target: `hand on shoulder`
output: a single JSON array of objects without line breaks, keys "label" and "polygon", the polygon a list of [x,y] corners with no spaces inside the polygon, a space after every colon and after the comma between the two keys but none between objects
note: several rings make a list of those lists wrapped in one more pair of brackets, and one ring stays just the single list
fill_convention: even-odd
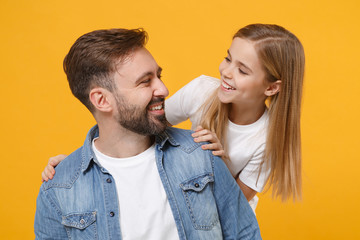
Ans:
[{"label": "hand on shoulder", "polygon": [[61,161],[67,157],[67,155],[63,154],[62,154],[52,157],[49,158],[48,164],[45,168],[41,175],[42,175],[42,182],[46,181],[47,182],[48,180],[53,178],[55,174],[55,168]]},{"label": "hand on shoulder", "polygon": [[192,134],[192,138],[193,136],[195,142],[211,142],[202,146],[202,150],[212,150],[213,155],[222,157],[225,156],[225,152],[223,147],[220,141],[215,133],[207,129],[205,129],[201,126],[199,126],[194,130],[196,131]]}]

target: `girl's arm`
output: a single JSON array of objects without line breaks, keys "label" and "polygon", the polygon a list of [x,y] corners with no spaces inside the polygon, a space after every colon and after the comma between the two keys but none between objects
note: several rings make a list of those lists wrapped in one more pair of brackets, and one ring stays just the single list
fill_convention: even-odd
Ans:
[{"label": "girl's arm", "polygon": [[67,155],[61,154],[50,158],[47,165],[42,173],[42,179],[43,183],[45,180],[46,182],[50,179],[52,179],[55,174],[55,168],[61,161],[67,157]]},{"label": "girl's arm", "polygon": [[257,193],[258,192],[254,190],[246,185],[237,177],[236,180],[237,183],[241,189],[247,200],[249,201],[254,198]]}]

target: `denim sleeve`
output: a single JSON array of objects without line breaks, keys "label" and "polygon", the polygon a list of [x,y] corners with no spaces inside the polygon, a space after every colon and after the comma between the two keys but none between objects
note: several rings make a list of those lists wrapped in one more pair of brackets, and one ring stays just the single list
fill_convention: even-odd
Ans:
[{"label": "denim sleeve", "polygon": [[214,156],[214,175],[215,179],[214,188],[214,194],[215,196],[223,234],[223,238],[227,240],[236,240],[240,239],[247,240],[256,240],[261,239],[260,232],[256,217],[242,192],[222,159]]},{"label": "denim sleeve", "polygon": [[61,223],[62,217],[60,211],[56,208],[54,203],[50,201],[49,197],[47,192],[46,192],[41,188],[37,199],[36,208],[35,221],[34,225],[35,235],[35,239],[68,239],[65,228]]}]

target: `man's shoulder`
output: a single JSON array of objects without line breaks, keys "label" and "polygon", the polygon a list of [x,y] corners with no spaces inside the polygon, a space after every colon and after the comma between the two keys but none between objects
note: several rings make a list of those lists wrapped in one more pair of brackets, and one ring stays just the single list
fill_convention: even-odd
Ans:
[{"label": "man's shoulder", "polygon": [[217,162],[216,161],[224,162],[223,161],[220,156],[217,156],[213,155],[211,150],[204,150],[200,147],[203,145],[208,144],[208,142],[198,142],[200,143],[195,142],[193,137],[190,135],[195,132],[191,130],[187,130],[173,127],[167,127],[166,132],[170,142],[184,150],[188,153],[192,153],[194,150],[198,150],[197,153],[200,153],[207,157],[204,158],[210,160]]},{"label": "man's shoulder", "polygon": [[220,157],[213,155],[211,150],[202,150],[201,146],[208,143],[209,142],[202,142],[198,143],[194,141],[194,138],[190,135],[195,132],[191,130],[186,130],[172,127],[168,127],[166,131],[166,133],[169,139],[169,141],[173,146],[177,146],[178,147],[184,152],[192,159],[197,159],[194,161],[205,161],[207,162],[222,161]]},{"label": "man's shoulder", "polygon": [[63,160],[56,166],[55,171],[56,171],[54,176],[53,179],[43,183],[43,188],[46,190],[50,188],[70,188],[74,183],[80,175],[83,162],[83,147],[80,147],[75,151],[68,156]]},{"label": "man's shoulder", "polygon": [[187,130],[173,127],[169,127],[166,129],[166,133],[168,137],[170,142],[175,145],[179,146],[182,148],[189,149],[193,149],[201,147],[204,143],[196,143],[191,135],[191,134],[195,132],[191,130]]},{"label": "man's shoulder", "polygon": [[207,142],[196,143],[191,135],[194,131],[169,127],[166,131],[169,138],[170,147],[165,148],[166,155],[165,159],[169,170],[169,166],[173,167],[175,173],[181,170],[181,175],[190,178],[193,176],[199,176],[205,173],[208,174],[214,174],[214,168],[217,168],[217,173],[223,174],[227,174],[228,170],[223,160],[218,156],[213,155],[211,150],[205,150],[200,147],[204,144],[207,144]]}]

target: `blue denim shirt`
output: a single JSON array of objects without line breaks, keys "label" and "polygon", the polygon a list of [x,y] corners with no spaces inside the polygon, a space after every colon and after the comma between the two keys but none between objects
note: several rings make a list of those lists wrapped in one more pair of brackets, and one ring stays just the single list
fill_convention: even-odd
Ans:
[{"label": "blue denim shirt", "polygon": [[[156,137],[156,161],[160,177],[169,201],[180,239],[198,240],[229,239],[261,239],[257,221],[246,199],[222,160],[217,157],[213,156],[211,152],[202,150],[199,144],[194,142],[190,131],[173,128],[168,128],[163,134]],[[98,162],[91,147],[92,139],[98,136],[98,127],[94,126],[89,132],[83,146],[71,154],[56,167],[56,173],[53,179],[42,184],[37,200],[37,206],[35,218],[35,231],[36,239],[82,239],[86,240],[95,239],[122,239],[119,218],[119,205],[114,178]]]}]

